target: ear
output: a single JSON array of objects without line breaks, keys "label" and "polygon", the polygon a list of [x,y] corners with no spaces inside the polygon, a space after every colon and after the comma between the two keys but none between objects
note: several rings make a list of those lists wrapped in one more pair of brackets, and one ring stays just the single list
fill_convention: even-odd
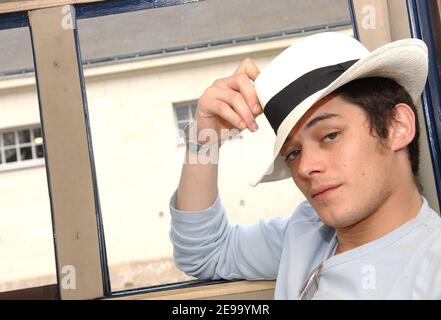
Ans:
[{"label": "ear", "polygon": [[395,106],[395,113],[389,128],[389,139],[390,147],[392,151],[397,151],[405,148],[411,143],[415,136],[415,114],[408,104],[400,103]]}]

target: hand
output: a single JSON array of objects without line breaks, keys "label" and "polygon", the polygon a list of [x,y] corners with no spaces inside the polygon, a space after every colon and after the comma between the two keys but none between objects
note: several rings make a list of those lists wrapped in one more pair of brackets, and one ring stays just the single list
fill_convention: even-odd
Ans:
[{"label": "hand", "polygon": [[258,128],[255,118],[263,112],[252,83],[256,78],[260,72],[252,60],[247,58],[242,62],[233,75],[226,78],[218,79],[205,91],[198,101],[195,117],[197,124],[197,131],[198,135],[203,129],[210,129],[215,130],[217,137],[221,137],[221,130],[228,130],[235,129],[236,134],[247,128],[254,133]]}]

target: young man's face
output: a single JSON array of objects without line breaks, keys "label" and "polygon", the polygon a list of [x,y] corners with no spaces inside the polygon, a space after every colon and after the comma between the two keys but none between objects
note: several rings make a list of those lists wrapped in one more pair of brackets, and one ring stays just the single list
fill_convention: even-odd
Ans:
[{"label": "young man's face", "polygon": [[335,228],[342,228],[350,226],[362,220],[377,210],[393,192],[393,187],[398,180],[393,169],[394,161],[393,152],[381,145],[378,138],[373,136],[369,127],[369,123],[364,111],[359,107],[344,100],[338,96],[329,96],[317,104],[307,113],[290,133],[281,153],[285,156],[289,155],[287,162],[295,183],[318,213],[324,223]]}]

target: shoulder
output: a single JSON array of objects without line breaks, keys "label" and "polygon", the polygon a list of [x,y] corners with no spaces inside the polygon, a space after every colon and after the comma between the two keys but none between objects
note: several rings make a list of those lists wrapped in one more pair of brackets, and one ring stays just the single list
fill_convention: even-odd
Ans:
[{"label": "shoulder", "polygon": [[415,297],[427,299],[441,299],[441,217],[431,208],[427,205],[425,217],[421,222],[422,222],[424,240],[422,242],[423,253],[420,266],[416,276],[417,276],[416,280]]},{"label": "shoulder", "polygon": [[423,199],[423,206],[421,212],[417,217],[419,224],[418,238],[414,239],[419,242],[418,246],[424,253],[424,258],[422,262],[427,262],[431,263],[438,260],[441,264],[441,218],[438,213],[433,210],[429,205],[426,199]]},{"label": "shoulder", "polygon": [[430,246],[426,252],[419,269],[417,274],[415,291],[415,297],[425,299],[441,299],[441,230],[438,229],[436,236],[433,237]]},{"label": "shoulder", "polygon": [[426,199],[423,197],[423,203],[421,211],[417,216],[417,220],[419,221],[426,244],[429,244],[435,248],[436,248],[437,244],[441,246],[440,237],[441,239],[441,218],[439,214],[431,208]]}]

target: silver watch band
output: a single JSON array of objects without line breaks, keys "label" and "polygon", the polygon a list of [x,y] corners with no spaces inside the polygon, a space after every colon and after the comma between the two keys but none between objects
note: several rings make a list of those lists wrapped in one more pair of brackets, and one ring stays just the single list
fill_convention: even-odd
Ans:
[{"label": "silver watch band", "polygon": [[193,141],[188,141],[187,143],[187,147],[189,151],[197,153],[205,152],[209,149],[209,145],[207,144],[203,144],[197,143]]},{"label": "silver watch band", "polygon": [[204,152],[205,152],[210,148],[211,144],[200,144],[197,140],[197,131],[195,127],[193,126],[197,123],[195,121],[191,121],[184,129],[184,135],[185,143],[189,151],[197,153]]}]

